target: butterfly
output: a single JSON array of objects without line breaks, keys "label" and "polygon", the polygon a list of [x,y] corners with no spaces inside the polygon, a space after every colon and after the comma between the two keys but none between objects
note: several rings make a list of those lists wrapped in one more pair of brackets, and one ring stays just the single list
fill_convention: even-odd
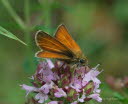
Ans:
[{"label": "butterfly", "polygon": [[37,57],[42,58],[52,58],[56,59],[61,60],[70,64],[70,63],[75,64],[82,66],[83,66],[87,65],[88,61],[86,57],[84,55],[79,46],[73,39],[69,33],[66,27],[62,24],[63,25],[58,26],[58,28],[56,32],[54,37],[51,36],[45,32],[41,31],[38,31],[35,36],[36,45],[42,50],[38,52],[34,55]]}]

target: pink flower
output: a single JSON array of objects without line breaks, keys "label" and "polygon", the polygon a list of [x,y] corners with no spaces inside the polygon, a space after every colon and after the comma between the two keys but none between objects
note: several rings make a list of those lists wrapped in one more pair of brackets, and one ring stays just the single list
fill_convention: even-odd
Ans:
[{"label": "pink flower", "polygon": [[[56,73],[52,71],[52,69],[54,66],[53,63],[49,59],[47,59],[47,62],[40,62],[40,64],[38,65],[38,68],[36,73],[35,76],[40,82],[51,82],[52,80],[57,80],[59,78],[58,75]],[[48,63],[47,62],[48,62]]]},{"label": "pink flower", "polygon": [[39,103],[44,103],[47,99],[48,101],[48,95],[42,93],[38,93],[35,97],[36,100],[37,98],[38,102]]},{"label": "pink flower", "polygon": [[100,92],[99,86],[101,83],[99,79],[96,77],[102,72],[97,70],[98,65],[94,68],[90,69],[90,68],[86,66],[86,67],[84,66],[72,69],[73,68],[69,65],[63,62],[57,62],[54,64],[48,59],[45,60],[47,61],[40,62],[37,69],[36,74],[33,75],[32,82],[33,86],[29,86],[24,84],[22,85],[21,85],[24,90],[26,90],[27,95],[31,92],[36,93],[35,98],[37,101],[38,99],[38,103],[45,103],[46,99],[47,101],[51,101],[46,104],[66,104],[64,103],[74,104],[83,103],[92,99],[94,99],[99,102],[103,101],[99,94]]},{"label": "pink flower", "polygon": [[48,99],[48,95],[46,94],[48,94],[50,89],[53,87],[54,83],[52,81],[51,83],[47,83],[40,88],[38,88],[26,85],[25,84],[21,85],[24,90],[26,90],[27,93],[26,96],[31,92],[37,92],[38,93],[35,97],[35,99],[39,100],[38,103],[42,103],[46,100]]},{"label": "pink flower", "polygon": [[83,78],[85,75],[86,72],[87,74],[87,67],[82,67],[84,66],[77,68],[76,71],[77,75],[79,75]]},{"label": "pink flower", "polygon": [[50,89],[52,89],[52,88],[54,84],[53,82],[49,82],[51,83],[47,83],[43,85],[40,89],[40,92],[41,90],[44,94],[48,94]]},{"label": "pink flower", "polygon": [[58,88],[55,90],[57,90],[54,94],[54,96],[58,98],[62,97],[66,97],[67,96],[65,92],[64,92],[62,88]]},{"label": "pink flower", "polygon": [[38,88],[30,86],[24,84],[19,86],[23,87],[21,88],[25,90],[26,90],[26,96],[31,92],[35,92],[33,91],[37,92],[38,90]]},{"label": "pink flower", "polygon": [[102,102],[102,98],[98,96],[101,96],[98,94],[92,94],[90,95],[89,96],[89,97],[99,102]]},{"label": "pink flower", "polygon": [[96,93],[100,93],[101,89],[100,91],[99,86],[101,82],[99,81],[100,82],[96,81],[98,82],[94,82],[94,88],[93,92]]},{"label": "pink flower", "polygon": [[54,65],[50,59],[46,59],[47,62],[50,69],[54,68]]},{"label": "pink flower", "polygon": [[42,70],[42,72],[41,72],[43,76],[43,81],[46,82],[51,82],[52,80],[56,80],[56,77],[53,77],[57,75],[53,75],[55,74],[50,70],[52,69],[45,69],[47,70]]},{"label": "pink flower", "polygon": [[82,81],[82,85],[84,86],[90,81],[94,81],[92,82],[96,83],[100,84],[101,83],[99,79],[97,77],[101,72],[98,71],[97,68],[99,66],[98,64],[95,68],[91,68],[93,69],[91,70],[86,74],[85,75]]},{"label": "pink flower", "polygon": [[80,90],[82,87],[82,82],[81,84],[82,80],[83,79],[79,79],[77,76],[73,76],[75,77],[72,79],[72,83],[71,81],[70,87],[74,89],[78,92],[82,91]]}]

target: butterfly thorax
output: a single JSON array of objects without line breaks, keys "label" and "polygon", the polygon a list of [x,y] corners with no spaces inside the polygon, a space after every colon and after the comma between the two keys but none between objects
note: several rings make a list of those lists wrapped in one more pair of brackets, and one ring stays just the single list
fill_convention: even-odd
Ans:
[{"label": "butterfly thorax", "polygon": [[76,54],[76,57],[75,55],[73,59],[72,57],[71,63],[76,64],[79,66],[86,66],[88,63],[88,61],[86,57],[81,53],[82,54]]}]

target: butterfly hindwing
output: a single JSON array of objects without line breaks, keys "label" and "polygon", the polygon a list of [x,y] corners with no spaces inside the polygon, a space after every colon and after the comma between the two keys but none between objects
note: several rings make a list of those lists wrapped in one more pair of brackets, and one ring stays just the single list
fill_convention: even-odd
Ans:
[{"label": "butterfly hindwing", "polygon": [[36,55],[37,57],[50,58],[62,59],[69,60],[71,58],[65,55],[51,52],[45,51],[40,51],[36,53]]}]

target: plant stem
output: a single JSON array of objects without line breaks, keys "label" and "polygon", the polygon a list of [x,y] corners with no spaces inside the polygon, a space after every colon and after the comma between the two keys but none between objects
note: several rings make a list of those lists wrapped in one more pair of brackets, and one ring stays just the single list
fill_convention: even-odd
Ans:
[{"label": "plant stem", "polygon": [[25,30],[25,41],[26,41],[28,45],[29,43],[31,47],[31,43],[30,30],[31,32],[30,27],[30,1],[28,0],[24,0],[24,10],[25,22],[27,26],[27,28]]},{"label": "plant stem", "polygon": [[20,27],[22,30],[25,30],[26,26],[24,22],[22,20],[17,14],[10,4],[8,0],[1,0],[1,1],[5,7],[12,17]]},{"label": "plant stem", "polygon": [[[42,12],[43,16],[44,23],[46,27],[51,28],[51,17],[52,13],[51,9],[52,11],[51,4],[52,6],[52,1],[48,0],[44,0],[41,2],[42,6],[43,11],[42,9],[43,13]],[[48,30],[49,33],[51,33],[51,30]]]},{"label": "plant stem", "polygon": [[32,27],[30,23],[30,0],[24,0],[24,14],[25,18],[26,28],[24,32],[25,32],[25,39],[26,43],[30,46],[26,48],[26,51],[25,56],[27,60],[26,59],[27,63],[28,69],[25,69],[29,72],[29,68],[31,71],[30,72],[32,72],[33,71],[35,67],[34,66],[35,64],[33,62],[33,57],[34,55],[32,50],[32,46],[31,37],[32,39],[31,34],[31,27]]}]

